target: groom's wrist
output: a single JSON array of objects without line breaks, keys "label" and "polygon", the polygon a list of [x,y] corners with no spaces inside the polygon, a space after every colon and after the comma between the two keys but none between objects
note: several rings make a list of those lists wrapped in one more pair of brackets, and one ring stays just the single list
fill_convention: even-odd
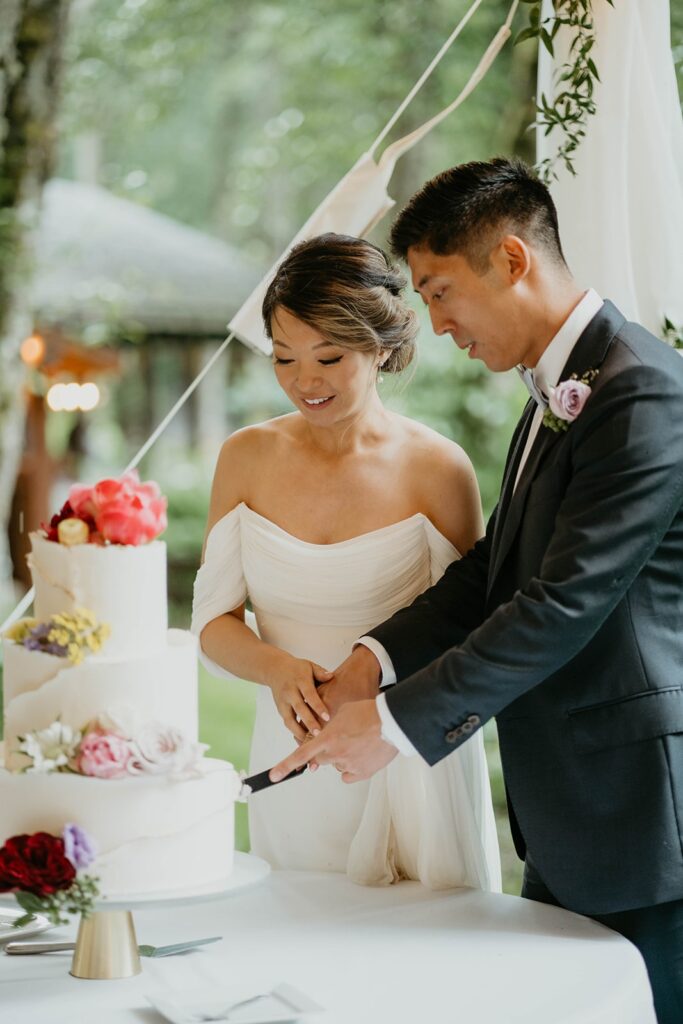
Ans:
[{"label": "groom's wrist", "polygon": [[[395,684],[397,680],[396,674],[390,658],[382,644],[374,638],[369,636],[362,636],[356,643],[354,647],[354,653],[357,651],[367,651],[378,667],[377,683],[378,687],[382,689]],[[366,658],[365,653],[362,658]]]}]

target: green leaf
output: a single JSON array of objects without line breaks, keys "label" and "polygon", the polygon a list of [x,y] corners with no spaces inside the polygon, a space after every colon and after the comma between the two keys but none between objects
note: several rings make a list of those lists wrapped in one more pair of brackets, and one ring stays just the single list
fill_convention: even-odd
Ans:
[{"label": "green leaf", "polygon": [[591,58],[587,58],[587,65],[592,74],[594,78],[600,81],[600,79],[597,68],[594,62]]},{"label": "green leaf", "polygon": [[14,895],[16,895],[16,899],[20,906],[29,913],[34,914],[39,913],[43,910],[44,906],[42,899],[31,893],[27,892],[19,892]]},{"label": "green leaf", "polygon": [[551,57],[554,57],[554,51],[552,38],[550,34],[546,29],[542,28],[540,31],[540,37]]},{"label": "green leaf", "polygon": [[529,27],[528,28],[521,30],[517,35],[514,41],[515,46],[528,39],[537,37],[539,34],[539,30]]},{"label": "green leaf", "polygon": [[34,915],[30,913],[26,913],[18,918],[13,922],[13,927],[16,928],[23,927],[29,924],[36,919]]}]

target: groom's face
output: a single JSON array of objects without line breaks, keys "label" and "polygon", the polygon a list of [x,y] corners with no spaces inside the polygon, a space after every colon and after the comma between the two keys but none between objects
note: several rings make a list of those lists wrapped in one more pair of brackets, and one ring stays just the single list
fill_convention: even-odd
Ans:
[{"label": "groom's face", "polygon": [[511,279],[509,262],[494,252],[489,268],[482,273],[475,272],[464,256],[457,254],[437,255],[424,247],[410,247],[407,256],[414,287],[428,307],[434,332],[438,335],[449,334],[460,349],[467,351],[469,358],[481,359],[492,372],[508,370],[525,360],[527,345],[522,312],[515,288],[514,273]]}]

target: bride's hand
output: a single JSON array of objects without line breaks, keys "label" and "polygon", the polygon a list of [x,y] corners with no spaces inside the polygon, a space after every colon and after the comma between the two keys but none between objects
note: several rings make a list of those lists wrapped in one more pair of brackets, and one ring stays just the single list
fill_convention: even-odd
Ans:
[{"label": "bride's hand", "polygon": [[326,706],[317,691],[315,682],[329,682],[333,677],[333,673],[310,661],[288,656],[279,660],[266,684],[270,686],[278,711],[287,728],[300,743],[310,735],[317,735],[323,723],[330,720],[330,715]]},{"label": "bride's hand", "polygon": [[377,659],[368,648],[359,644],[346,659],[335,669],[333,680],[319,687],[318,694],[325,702],[327,708],[333,717],[343,705],[349,702],[372,699],[379,693],[380,669]]}]

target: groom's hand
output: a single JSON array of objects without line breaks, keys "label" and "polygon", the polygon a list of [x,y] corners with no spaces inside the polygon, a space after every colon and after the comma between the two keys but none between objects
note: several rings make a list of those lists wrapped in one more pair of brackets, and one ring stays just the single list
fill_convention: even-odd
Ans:
[{"label": "groom's hand", "polygon": [[379,685],[381,677],[381,670],[377,658],[366,646],[359,644],[334,672],[334,679],[317,687],[318,693],[331,716],[335,715],[344,704],[374,698],[379,692]]},{"label": "groom's hand", "polygon": [[367,779],[390,762],[399,753],[395,747],[381,738],[381,720],[374,700],[360,700],[343,706],[332,721],[325,726],[317,737],[310,739],[270,771],[270,780],[277,783],[296,769],[309,764],[312,770],[320,764],[333,764],[341,774],[343,782],[350,783]]}]

